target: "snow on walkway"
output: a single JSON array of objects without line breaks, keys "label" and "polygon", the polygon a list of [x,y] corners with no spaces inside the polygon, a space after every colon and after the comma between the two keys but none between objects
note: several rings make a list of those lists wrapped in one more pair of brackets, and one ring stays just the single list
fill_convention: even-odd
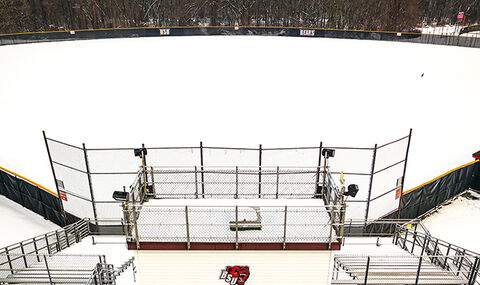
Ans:
[{"label": "snow on walkway", "polygon": [[57,225],[45,219],[39,215],[33,212],[10,200],[4,196],[0,195],[0,227],[1,231],[0,238],[0,247],[4,247],[52,231],[59,228]]},{"label": "snow on walkway", "polygon": [[478,237],[480,233],[480,194],[473,191],[468,191],[441,208],[424,219],[423,223],[430,232],[432,236],[442,239],[448,242],[475,252],[480,253],[480,245]]}]

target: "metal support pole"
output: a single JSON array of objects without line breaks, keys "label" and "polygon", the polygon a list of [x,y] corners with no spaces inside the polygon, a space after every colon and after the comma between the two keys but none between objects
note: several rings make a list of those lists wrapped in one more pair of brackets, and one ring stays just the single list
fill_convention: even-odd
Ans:
[{"label": "metal support pole", "polygon": [[150,167],[151,175],[151,184],[153,193],[155,196],[156,191],[155,190],[155,183],[154,174],[154,170],[153,166]]},{"label": "metal support pole", "polygon": [[259,182],[258,189],[259,193],[258,198],[261,198],[261,193],[262,175],[262,144],[260,144],[259,147]]},{"label": "metal support pole", "polygon": [[52,173],[54,180],[55,185],[60,203],[62,213],[63,221],[63,225],[65,226],[67,222],[66,220],[66,216],[62,199],[60,197],[60,193],[56,175],[50,150],[48,144],[48,142],[45,131],[42,131],[47,152],[51,168]]},{"label": "metal support pole", "polygon": [[367,261],[365,273],[364,284],[367,284],[368,278],[369,269],[370,265],[370,261],[371,257],[369,255],[367,258]]},{"label": "metal support pole", "polygon": [[195,182],[195,198],[198,199],[198,173],[197,166],[194,166]]},{"label": "metal support pole", "polygon": [[475,285],[477,277],[479,270],[480,265],[480,261],[479,257],[476,257],[475,260],[474,265],[473,265],[469,280],[469,285]]},{"label": "metal support pole", "polygon": [[200,157],[201,175],[201,184],[202,194],[202,198],[205,198],[205,195],[204,197],[205,192],[204,185],[205,187],[204,178],[204,164],[203,147],[203,143],[201,140],[200,145]]},{"label": "metal support pole", "polygon": [[446,256],[443,266],[444,270],[445,269],[447,265],[448,256],[450,252],[451,248],[451,244],[448,244],[448,246],[447,251],[445,255]]},{"label": "metal support pole", "polygon": [[66,230],[64,230],[65,238],[66,239],[67,247],[70,247],[70,243],[68,234]]},{"label": "metal support pole", "polygon": [[[328,161],[327,157],[324,158],[323,167],[323,173],[322,177],[323,179],[322,183],[321,196],[323,198],[326,192],[326,188],[325,190],[326,185],[327,173]],[[330,200],[328,198],[327,204],[330,204]],[[324,201],[326,200],[325,198]]]},{"label": "metal support pole", "polygon": [[236,232],[235,247],[237,251],[239,248],[239,241],[238,224],[238,206],[235,206],[235,234]]},{"label": "metal support pole", "polygon": [[335,205],[331,206],[328,206],[326,207],[327,211],[330,211],[330,221],[329,238],[329,249],[331,249],[332,240],[334,224],[334,209]]},{"label": "metal support pole", "polygon": [[83,150],[84,154],[85,163],[87,175],[89,188],[90,192],[92,206],[95,223],[98,232],[98,220],[96,206],[93,188],[92,185],[91,175],[90,170],[88,159],[87,150],[85,146],[85,143],[82,143]]},{"label": "metal support pole", "polygon": [[413,240],[412,244],[411,253],[413,253],[415,245],[417,241],[417,233],[415,232],[413,232]]},{"label": "metal support pole", "polygon": [[31,240],[33,240],[33,242],[35,253],[37,256],[37,261],[40,262],[40,259],[38,255],[38,248],[36,243],[36,239],[35,237]]},{"label": "metal support pole", "polygon": [[321,164],[322,156],[323,143],[321,140],[319,147],[318,161],[316,177],[316,182],[314,191],[315,195],[315,198],[318,198],[319,183],[320,175]]},{"label": "metal support pole", "polygon": [[457,272],[457,276],[459,276],[463,263],[465,255],[465,251],[466,251],[464,248],[463,253],[460,258],[459,262],[458,262],[459,264]]},{"label": "metal support pole", "polygon": [[56,246],[57,252],[61,251],[62,250],[60,242],[60,238],[58,233],[58,229],[56,232],[55,230],[56,242]]},{"label": "metal support pole", "polygon": [[55,284],[52,281],[52,279],[50,271],[47,260],[47,258],[44,254],[43,258],[44,256],[44,260],[46,268],[46,269],[48,276],[50,284]]},{"label": "metal support pole", "polygon": [[187,248],[189,251],[191,247],[190,236],[189,221],[188,206],[185,206],[185,210],[186,226],[186,230],[187,244]]},{"label": "metal support pole", "polygon": [[278,165],[276,168],[276,197],[275,195],[276,199],[278,199],[279,195],[279,174],[280,170]]},{"label": "metal support pole", "polygon": [[368,219],[372,191],[374,174],[375,171],[376,157],[378,145],[376,144],[375,144],[373,152],[371,167],[370,178],[369,182],[368,195],[366,208],[365,215],[365,222],[364,226],[366,227],[366,226]]},{"label": "metal support pole", "polygon": [[235,186],[235,199],[238,199],[239,187],[239,181],[238,166],[236,166],[235,169],[235,175],[236,179]]},{"label": "metal support pole", "polygon": [[45,238],[47,249],[48,254],[51,254],[51,251],[49,242],[48,238],[48,234],[45,234]]},{"label": "metal support pole", "polygon": [[7,258],[7,262],[8,262],[11,274],[14,274],[13,267],[11,261],[10,255],[8,249],[9,248],[5,248],[5,253]]},{"label": "metal support pole", "polygon": [[422,262],[423,260],[423,256],[420,256],[419,258],[419,262],[417,271],[415,285],[417,285],[419,281],[421,269]]},{"label": "metal support pole", "polygon": [[145,145],[142,143],[141,159],[143,176],[143,195],[141,195],[140,200],[142,203],[144,200],[144,198],[147,194],[148,189],[147,191],[148,178],[147,169],[146,154],[143,150],[145,149]]},{"label": "metal support pole", "polygon": [[286,243],[287,227],[287,206],[285,206],[284,209],[284,224],[283,241],[283,250],[287,249],[286,248]]},{"label": "metal support pole", "polygon": [[[137,249],[140,249],[140,243],[138,233],[137,218],[138,216],[136,212],[136,206],[137,205],[133,204],[131,210],[132,208],[132,213],[130,213],[130,216],[133,216],[133,220],[132,220],[134,228],[135,234],[135,240]],[[134,192],[132,192],[132,200],[135,201],[134,196]]]},{"label": "metal support pole", "polygon": [[407,165],[408,159],[411,141],[412,135],[412,127],[409,132],[407,147],[404,164],[404,166],[402,178],[401,191],[399,200],[399,204],[397,214],[397,218],[400,219],[401,217],[401,212],[403,205],[403,195],[404,187],[406,179],[405,180]]},{"label": "metal support pole", "polygon": [[[427,248],[430,241],[430,239],[426,236],[425,236],[419,260],[418,270],[417,271],[416,280],[415,284],[417,285],[419,280],[421,268],[422,263],[423,259],[423,256],[425,252],[426,248]],[[412,247],[412,253],[413,251],[413,245]],[[446,258],[448,258],[447,256]],[[416,232],[415,233],[416,235]]]},{"label": "metal support pole", "polygon": [[25,267],[28,267],[27,260],[26,261],[25,251],[23,246],[23,242],[20,242],[20,247],[22,255],[22,256],[24,263]]}]

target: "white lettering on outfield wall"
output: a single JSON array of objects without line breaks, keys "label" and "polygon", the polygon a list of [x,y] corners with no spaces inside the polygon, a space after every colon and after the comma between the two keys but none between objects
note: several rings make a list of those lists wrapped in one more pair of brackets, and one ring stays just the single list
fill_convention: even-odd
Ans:
[{"label": "white lettering on outfield wall", "polygon": [[315,30],[309,30],[301,29],[300,32],[300,36],[314,36],[315,34]]},{"label": "white lettering on outfield wall", "polygon": [[170,29],[159,29],[160,36],[161,35],[170,35]]}]

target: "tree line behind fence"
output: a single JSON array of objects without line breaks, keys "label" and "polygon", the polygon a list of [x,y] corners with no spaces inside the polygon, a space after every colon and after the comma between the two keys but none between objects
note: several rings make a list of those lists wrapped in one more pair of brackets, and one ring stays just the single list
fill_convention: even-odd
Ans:
[{"label": "tree line behind fence", "polygon": [[480,16],[480,0],[357,0],[353,1],[341,0],[306,0],[296,1],[274,0],[109,0],[0,0],[0,34],[11,33],[60,30],[142,27],[167,26],[211,26],[226,25],[255,26],[279,26],[346,29],[381,30],[390,31],[411,31],[426,25],[437,25],[456,24],[458,12],[465,12],[466,18],[465,23],[478,23]]}]

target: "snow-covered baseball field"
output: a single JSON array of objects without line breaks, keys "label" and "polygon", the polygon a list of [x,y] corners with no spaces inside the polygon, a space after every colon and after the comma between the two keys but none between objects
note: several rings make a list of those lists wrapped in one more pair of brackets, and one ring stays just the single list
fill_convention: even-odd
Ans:
[{"label": "snow-covered baseball field", "polygon": [[476,49],[404,43],[327,39],[235,36],[181,37],[101,40],[35,44],[0,47],[0,103],[3,122],[0,144],[0,164],[53,188],[53,183],[41,131],[46,130],[49,136],[77,144],[84,142],[90,147],[119,146],[134,146],[144,142],[149,146],[196,145],[202,140],[209,145],[240,146],[316,146],[320,140],[332,145],[372,146],[407,134],[411,126],[414,131],[406,183],[407,189],[471,159],[470,155],[480,148],[477,122],[480,53]]}]

